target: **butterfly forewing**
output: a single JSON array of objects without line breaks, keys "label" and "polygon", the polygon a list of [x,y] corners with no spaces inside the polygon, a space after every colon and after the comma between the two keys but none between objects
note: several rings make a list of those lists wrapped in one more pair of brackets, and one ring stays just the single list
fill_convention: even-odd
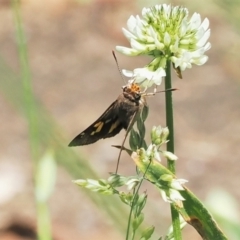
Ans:
[{"label": "butterfly forewing", "polygon": [[91,144],[99,140],[100,139],[105,138],[112,137],[119,133],[123,127],[121,122],[118,120],[118,116],[116,110],[117,99],[116,101],[112,103],[106,111],[92,124],[85,130],[74,138],[70,143],[69,146],[79,146],[84,145]]},{"label": "butterfly forewing", "polygon": [[123,128],[127,130],[127,129],[138,111],[140,108],[140,101],[141,97],[140,94],[136,93],[135,89],[133,90],[129,87],[125,87],[122,94],[118,98],[115,102],[113,102],[105,112],[92,124],[88,128],[78,135],[70,142],[69,146],[78,146],[90,144],[95,142],[101,139],[112,137],[119,133]]}]

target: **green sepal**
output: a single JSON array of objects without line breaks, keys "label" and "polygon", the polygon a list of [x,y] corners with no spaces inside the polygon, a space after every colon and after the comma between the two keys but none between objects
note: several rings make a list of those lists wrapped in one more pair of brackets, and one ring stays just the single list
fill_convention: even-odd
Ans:
[{"label": "green sepal", "polygon": [[146,240],[150,239],[150,238],[152,235],[155,229],[155,227],[153,226],[146,228],[142,233],[140,240]]},{"label": "green sepal", "polygon": [[140,214],[144,207],[146,203],[147,199],[147,195],[144,193],[141,195],[140,195],[137,202],[134,206],[134,211],[136,216],[140,215]]},{"label": "green sepal", "polygon": [[131,206],[133,197],[132,193],[128,193],[120,192],[119,196],[121,201],[126,204],[130,206]]},{"label": "green sepal", "polygon": [[144,219],[144,214],[142,213],[140,213],[139,216],[135,217],[132,222],[132,227],[134,231],[136,231],[143,221]]}]

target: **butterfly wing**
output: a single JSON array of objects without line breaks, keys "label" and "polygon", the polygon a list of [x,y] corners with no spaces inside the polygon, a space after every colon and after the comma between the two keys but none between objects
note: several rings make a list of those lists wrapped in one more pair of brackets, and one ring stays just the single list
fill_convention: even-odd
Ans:
[{"label": "butterfly wing", "polygon": [[91,144],[101,139],[106,138],[112,137],[119,133],[123,127],[123,125],[118,116],[118,100],[116,100],[116,101],[112,103],[106,111],[92,124],[85,130],[74,138],[70,143],[69,145],[70,147],[74,146],[78,146]]}]

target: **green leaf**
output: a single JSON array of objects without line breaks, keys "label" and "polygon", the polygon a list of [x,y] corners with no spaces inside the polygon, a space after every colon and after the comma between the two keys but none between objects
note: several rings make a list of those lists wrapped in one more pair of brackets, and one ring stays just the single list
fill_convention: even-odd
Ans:
[{"label": "green leaf", "polygon": [[143,140],[142,145],[142,149],[143,147],[146,151],[148,147],[145,140]]},{"label": "green leaf", "polygon": [[140,137],[137,131],[133,130],[135,129],[133,127],[130,132],[129,144],[131,149],[134,151],[137,150],[140,144]]},{"label": "green leaf", "polygon": [[[144,123],[141,118],[138,118],[137,121],[137,126],[139,133],[141,141],[142,142],[145,136],[146,129]],[[141,146],[143,144],[140,144],[140,148]]]},{"label": "green leaf", "polygon": [[148,116],[149,111],[149,107],[146,105],[145,104],[142,110],[141,118],[143,122],[145,122]]},{"label": "green leaf", "polygon": [[[203,239],[208,240],[216,239],[219,240],[227,240],[227,238],[221,230],[211,215],[201,201],[188,189],[185,186],[183,191],[181,191],[181,195],[185,200],[177,203],[173,203],[175,208],[182,216],[186,222],[194,227],[202,237]],[[145,177],[154,184],[158,187],[157,184],[159,180],[164,174],[171,175],[175,177],[169,170],[157,161],[153,160],[149,166],[149,162],[141,161],[140,158],[135,158],[133,159],[141,172],[145,173]],[[146,168],[148,170],[146,173]]]}]

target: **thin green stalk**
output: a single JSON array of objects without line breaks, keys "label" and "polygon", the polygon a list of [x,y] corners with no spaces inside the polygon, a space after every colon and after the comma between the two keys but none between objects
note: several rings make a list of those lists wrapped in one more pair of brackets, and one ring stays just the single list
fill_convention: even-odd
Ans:
[{"label": "thin green stalk", "polygon": [[[167,151],[174,153],[174,126],[173,111],[172,92],[173,91],[166,91],[165,95],[166,113],[166,124],[169,130],[169,135],[168,139],[169,141],[167,144]],[[172,88],[171,77],[171,62],[169,61],[168,60],[167,64],[165,82],[165,90],[170,89]],[[168,161],[168,167],[171,172],[175,174],[175,161],[169,160]]]},{"label": "thin green stalk", "polygon": [[[134,196],[132,202],[132,204],[129,215],[128,222],[126,237],[126,240],[128,240],[130,229],[131,219],[133,211],[133,207],[135,203],[135,200],[141,186],[147,171],[148,171],[149,165],[150,167],[151,162],[150,162],[146,169],[145,173],[144,173],[142,178],[137,188],[136,192],[134,192]],[[134,239],[135,233],[133,233],[132,239]]]},{"label": "thin green stalk", "polygon": [[128,218],[128,222],[126,236],[126,240],[128,240],[130,231],[131,220],[133,209],[133,205],[136,194],[134,192],[134,196],[133,199],[132,204]]},{"label": "thin green stalk", "polygon": [[[169,135],[168,139],[169,141],[167,144],[167,151],[174,153],[174,125],[173,110],[172,91],[166,91],[165,95],[166,113],[166,124],[169,129]],[[174,239],[176,240],[180,240],[182,239],[181,234],[180,222],[179,215],[177,211],[174,207],[172,203],[171,206],[171,212],[173,229]],[[171,77],[171,61],[168,61],[167,64],[165,82],[165,91],[166,89],[170,89],[172,88]],[[169,160],[168,161],[168,168],[174,175],[176,171],[175,168],[175,161]]]},{"label": "thin green stalk", "polygon": [[[36,163],[39,156],[39,146],[37,120],[36,105],[35,100],[33,94],[31,82],[31,76],[29,64],[27,48],[27,44],[23,29],[22,21],[20,13],[20,4],[19,0],[12,0],[12,6],[15,23],[16,32],[16,36],[18,47],[19,60],[20,64],[20,68],[22,84],[22,92],[24,100],[24,106],[27,117],[28,118],[30,147],[32,159],[34,160],[34,163]],[[36,165],[34,164],[34,170]]]},{"label": "thin green stalk", "polygon": [[[20,4],[19,0],[12,0],[12,6],[15,23],[17,44],[18,44],[18,50],[20,66],[21,77],[22,85],[22,95],[24,99],[24,109],[27,117],[29,130],[29,141],[30,145],[31,157],[33,161],[33,173],[35,181],[36,176],[37,164],[40,158],[39,148],[40,144],[39,132],[38,119],[37,105],[35,100],[31,82],[31,76],[28,57],[27,44],[23,28],[22,20],[20,12]],[[44,201],[44,203],[39,202],[36,198],[37,217],[38,227],[38,239],[42,239],[51,240],[50,219],[47,205]]]},{"label": "thin green stalk", "polygon": [[51,228],[50,215],[49,210],[47,206],[46,202],[42,202],[39,201],[38,205],[37,203],[37,215],[39,216],[38,219],[38,239],[41,240],[51,240]]}]

